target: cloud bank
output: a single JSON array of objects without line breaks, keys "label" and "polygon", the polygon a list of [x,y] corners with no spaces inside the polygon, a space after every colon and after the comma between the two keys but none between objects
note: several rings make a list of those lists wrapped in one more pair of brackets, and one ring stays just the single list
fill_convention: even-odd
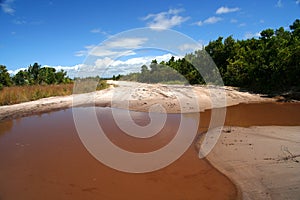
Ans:
[{"label": "cloud bank", "polygon": [[[68,76],[72,78],[77,77],[84,77],[95,76],[99,75],[101,77],[111,77],[114,75],[123,74],[123,75],[131,73],[140,71],[142,65],[150,65],[151,61],[155,59],[159,62],[164,61],[168,61],[173,55],[169,53],[156,56],[143,56],[139,57],[129,58],[125,60],[114,60],[109,57],[100,58],[96,59],[94,63],[88,64],[79,64],[72,66],[56,66],[44,65],[41,67],[53,67],[58,71],[62,70],[66,71]],[[10,70],[8,71],[12,76],[19,72],[17,71],[28,69],[26,68],[20,68],[16,70]],[[175,59],[181,58],[181,56],[175,56],[174,55]]]}]

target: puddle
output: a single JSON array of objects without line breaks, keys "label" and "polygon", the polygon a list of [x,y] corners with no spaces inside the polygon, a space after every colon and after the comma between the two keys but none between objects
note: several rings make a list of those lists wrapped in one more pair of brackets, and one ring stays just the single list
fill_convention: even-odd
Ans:
[{"label": "puddle", "polygon": [[[17,119],[0,123],[0,199],[73,199],[128,199],[132,200],[140,199],[235,199],[237,194],[235,186],[223,175],[214,168],[204,159],[199,159],[196,151],[193,145],[176,161],[170,165],[160,170],[152,172],[139,174],[126,173],[115,170],[104,165],[91,156],[82,144],[76,131],[71,109],[59,111]],[[300,104],[294,103],[266,103],[262,104],[242,104],[227,108],[226,125],[233,126],[272,125],[300,125]],[[135,152],[145,152],[157,150],[170,142],[175,135],[180,120],[182,116],[178,114],[168,114],[166,125],[160,133],[147,139],[135,138],[123,133],[113,121],[110,108],[97,108],[101,125],[107,136],[113,143],[124,149]],[[144,127],[151,122],[148,113],[132,112],[133,120]],[[201,112],[199,131],[205,131],[209,122],[211,111]],[[115,109],[121,116],[122,110]],[[84,110],[85,108],[74,108]]]}]

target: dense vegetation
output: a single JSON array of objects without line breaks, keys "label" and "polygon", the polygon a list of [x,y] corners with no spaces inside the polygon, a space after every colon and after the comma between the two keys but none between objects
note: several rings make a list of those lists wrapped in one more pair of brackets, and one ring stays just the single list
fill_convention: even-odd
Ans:
[{"label": "dense vegetation", "polygon": [[[235,40],[231,35],[225,39],[221,36],[216,40],[210,42],[204,49],[211,57],[218,68],[225,85],[235,86],[245,88],[257,92],[270,93],[275,92],[296,91],[300,91],[300,20],[298,19],[290,26],[290,30],[286,30],[282,27],[276,30],[270,29],[263,30],[258,39],[254,38],[243,40]],[[146,65],[143,65],[140,73],[133,73],[123,77],[126,80],[132,80],[151,83],[172,81],[177,80],[182,80],[172,69],[178,72],[191,84],[205,84],[204,79],[194,67],[191,63],[196,64],[199,68],[204,67],[207,62],[206,53],[202,50],[198,50],[193,53],[187,54],[184,58],[176,60],[172,57],[168,62],[161,62],[159,65],[155,59],[150,65],[150,71]],[[214,74],[210,73],[206,74],[201,73],[204,76],[213,76]]]},{"label": "dense vegetation", "polygon": [[248,88],[255,91],[261,92],[284,91],[292,89],[300,89],[300,21],[298,18],[290,27],[290,31],[286,30],[282,27],[276,30],[270,29],[263,30],[260,34],[261,36],[257,39],[253,38],[248,40],[236,41],[231,37],[226,38],[223,42],[222,36],[215,41],[211,41],[205,49],[211,56],[218,67],[225,84],[235,86]]},{"label": "dense vegetation", "polygon": [[35,100],[42,98],[54,96],[59,96],[68,95],[72,94],[73,86],[72,80],[66,76],[66,72],[62,70],[57,72],[54,68],[48,67],[42,67],[37,63],[32,64],[25,70],[20,70],[18,73],[11,77],[4,65],[0,65],[0,105],[6,105],[13,104]]},{"label": "dense vegetation", "polygon": [[[145,65],[144,64],[141,68],[141,72],[139,73],[132,73],[128,75],[124,76],[120,76],[121,80],[134,81],[149,83],[181,83],[185,82],[185,80],[183,76],[175,70],[172,68],[168,67],[170,63],[165,63],[163,60],[159,65],[156,60],[153,60],[150,65],[150,69]],[[174,56],[173,59],[174,61]]]},{"label": "dense vegetation", "polygon": [[62,70],[57,72],[55,68],[49,67],[42,67],[38,63],[34,63],[34,64],[29,66],[27,70],[21,70],[16,74],[12,77],[11,78],[5,66],[1,65],[0,66],[0,87],[6,86],[10,86],[15,85],[15,86],[34,85],[49,85],[53,84],[70,83],[73,81],[65,75],[68,74]]}]

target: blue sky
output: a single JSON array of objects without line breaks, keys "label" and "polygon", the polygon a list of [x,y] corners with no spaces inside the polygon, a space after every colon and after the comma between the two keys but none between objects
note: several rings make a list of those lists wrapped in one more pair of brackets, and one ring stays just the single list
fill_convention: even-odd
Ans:
[{"label": "blue sky", "polygon": [[[43,0],[1,0],[0,17],[0,64],[6,65],[12,73],[21,68],[25,68],[35,62],[45,65],[67,70],[68,72],[73,73],[84,65],[88,69],[89,65],[85,65],[86,59],[93,51],[103,52],[97,54],[98,58],[93,59],[93,67],[102,66],[112,61],[112,55],[116,56],[115,52],[102,48],[93,50],[99,43],[111,39],[113,35],[136,28],[148,27],[159,32],[157,28],[175,30],[191,38],[200,44],[207,44],[210,40],[214,40],[221,36],[227,37],[231,35],[237,39],[245,39],[251,37],[257,37],[260,31],[267,28],[278,28],[282,26],[286,28],[296,19],[300,17],[300,0],[272,0],[260,1],[256,0],[248,1],[233,0],[223,1],[214,1],[150,0],[141,0],[121,1],[114,0],[106,1],[88,0],[84,1],[58,0],[47,1]],[[141,64],[147,63],[156,56],[168,59],[169,53],[165,51],[159,52],[148,51],[147,55],[141,51],[137,53],[131,53],[118,60],[112,67],[118,68],[118,64],[129,66],[135,64],[135,68]],[[145,36],[136,37],[134,30],[129,36],[121,35],[120,40],[108,41],[106,47],[118,42],[124,46],[128,45],[133,48],[142,47],[147,40],[149,46],[150,40]],[[194,49],[184,48],[188,52]],[[189,47],[189,44],[182,44],[182,46]],[[114,73],[119,72],[115,68]],[[125,48],[127,52],[129,48]]]}]

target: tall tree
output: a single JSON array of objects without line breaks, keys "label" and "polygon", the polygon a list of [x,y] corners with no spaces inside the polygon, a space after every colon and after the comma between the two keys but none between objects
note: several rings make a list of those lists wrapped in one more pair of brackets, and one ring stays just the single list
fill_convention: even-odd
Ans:
[{"label": "tall tree", "polygon": [[7,66],[1,65],[0,66],[0,86],[2,89],[2,86],[10,86],[12,83],[10,76],[10,75],[7,70],[6,67]]},{"label": "tall tree", "polygon": [[38,78],[39,84],[52,84],[56,83],[55,68],[47,67],[42,67],[44,68],[40,68],[38,74]]},{"label": "tall tree", "polygon": [[32,80],[31,80],[32,82],[30,83],[37,84],[39,82],[38,78],[39,72],[41,65],[37,64],[39,63],[34,63],[32,67],[31,64],[28,68],[29,75],[30,75]]},{"label": "tall tree", "polygon": [[21,86],[24,85],[28,85],[29,83],[29,75],[27,70],[21,70],[16,74],[14,75],[12,79],[15,85]]},{"label": "tall tree", "polygon": [[69,82],[69,78],[67,76],[66,78],[67,72],[63,71],[65,70],[61,70],[55,73],[55,75],[56,83],[58,84],[63,83],[67,83]]},{"label": "tall tree", "polygon": [[300,37],[300,20],[298,19],[296,19],[293,23],[291,26],[290,24],[290,28],[294,36]]}]

